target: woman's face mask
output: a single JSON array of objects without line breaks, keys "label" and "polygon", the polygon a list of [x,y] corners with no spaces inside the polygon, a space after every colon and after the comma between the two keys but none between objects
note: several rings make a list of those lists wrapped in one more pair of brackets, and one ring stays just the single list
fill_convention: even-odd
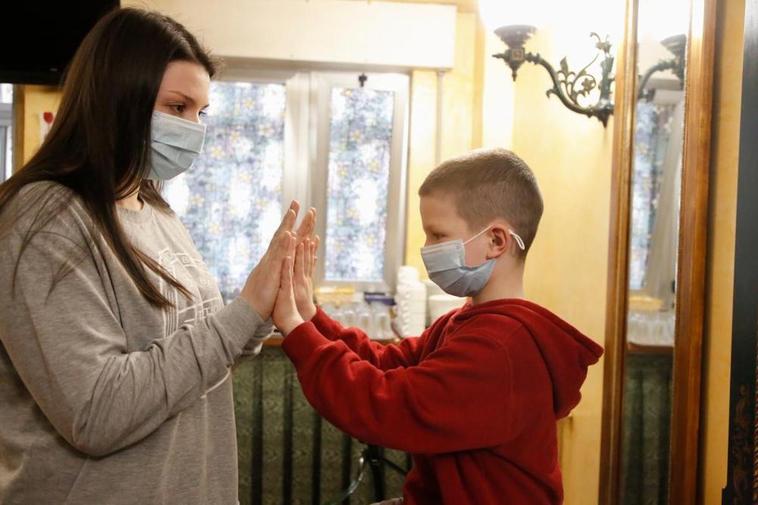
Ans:
[{"label": "woman's face mask", "polygon": [[205,125],[183,119],[154,110],[152,118],[151,133],[151,155],[149,179],[160,181],[165,181],[173,178],[189,169],[202,151],[206,130]]},{"label": "woman's face mask", "polygon": [[[484,288],[490,278],[496,262],[496,258],[490,259],[478,266],[470,267],[465,265],[465,246],[492,228],[489,226],[466,241],[459,239],[423,247],[421,251],[422,258],[430,278],[434,282],[444,291],[449,294],[460,297],[475,296]],[[525,249],[523,241],[515,232],[509,230],[510,235],[514,237],[519,247],[523,250]]]}]

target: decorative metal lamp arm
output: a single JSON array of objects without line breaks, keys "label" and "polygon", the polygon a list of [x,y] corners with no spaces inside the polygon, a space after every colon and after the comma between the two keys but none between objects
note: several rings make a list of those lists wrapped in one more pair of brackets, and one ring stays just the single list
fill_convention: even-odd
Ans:
[{"label": "decorative metal lamp arm", "polygon": [[[611,86],[614,78],[611,74],[614,60],[610,53],[611,45],[607,38],[603,41],[595,32],[590,35],[596,39],[596,46],[600,53],[588,64],[577,72],[569,70],[566,58],[561,60],[558,71],[537,53],[525,52],[524,45],[536,28],[525,25],[514,25],[499,28],[495,32],[509,48],[504,52],[492,56],[504,60],[512,70],[512,78],[516,79],[518,69],[525,61],[545,67],[554,86],[545,93],[549,96],[552,94],[558,97],[567,108],[575,112],[591,117],[596,117],[605,127],[614,107],[611,98]],[[586,71],[602,53],[603,59],[600,64],[602,75],[600,81]],[[579,98],[586,96],[596,88],[600,94],[597,102],[590,106],[584,106],[579,103]]]},{"label": "decorative metal lamp arm", "polygon": [[681,86],[684,86],[685,57],[686,46],[687,42],[686,35],[682,34],[666,38],[660,42],[674,56],[666,60],[662,60],[648,69],[640,79],[638,87],[638,99],[649,98],[646,88],[648,82],[655,73],[663,71],[670,70],[675,74],[679,81]]}]

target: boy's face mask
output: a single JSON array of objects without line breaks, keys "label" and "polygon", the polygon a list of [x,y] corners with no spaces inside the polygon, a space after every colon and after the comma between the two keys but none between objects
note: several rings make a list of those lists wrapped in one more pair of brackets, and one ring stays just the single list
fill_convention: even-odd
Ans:
[{"label": "boy's face mask", "polygon": [[[478,266],[468,267],[465,263],[465,245],[487,232],[491,228],[489,226],[466,241],[459,239],[423,247],[421,251],[422,258],[430,278],[434,282],[444,291],[451,295],[462,297],[475,296],[483,289],[489,280],[496,262],[496,258],[490,259]],[[520,249],[525,250],[523,239],[510,229],[509,234],[514,237]]]},{"label": "boy's face mask", "polygon": [[157,111],[154,111],[152,116],[151,135],[151,155],[149,179],[163,181],[171,179],[189,169],[202,151],[207,126]]}]

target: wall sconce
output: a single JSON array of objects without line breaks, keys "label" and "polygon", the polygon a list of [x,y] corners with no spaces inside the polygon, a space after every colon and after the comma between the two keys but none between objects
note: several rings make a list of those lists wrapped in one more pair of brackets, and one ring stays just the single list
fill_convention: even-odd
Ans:
[{"label": "wall sconce", "polygon": [[[599,52],[591,62],[577,72],[569,70],[565,56],[560,62],[560,68],[557,70],[537,53],[526,52],[524,45],[536,30],[535,26],[525,25],[510,25],[497,28],[494,33],[509,47],[505,52],[492,56],[501,59],[511,68],[513,81],[515,81],[518,70],[525,61],[545,67],[554,86],[546,91],[547,96],[556,95],[567,108],[577,113],[597,118],[605,127],[614,107],[611,97],[611,88],[614,78],[611,74],[614,58],[610,53],[611,46],[607,36],[604,41],[595,33],[590,34],[596,41],[595,45]],[[602,75],[599,81],[586,71],[602,54],[603,59],[600,63]],[[599,92],[599,98],[595,104],[584,106],[579,103],[579,99],[587,96],[597,88]]]},{"label": "wall sconce", "polygon": [[655,73],[670,70],[678,79],[682,88],[684,84],[685,61],[686,55],[687,38],[685,34],[680,34],[665,38],[660,43],[674,56],[669,59],[661,60],[646,71],[640,79],[638,89],[638,99],[652,100],[655,90],[646,90],[647,83]]}]

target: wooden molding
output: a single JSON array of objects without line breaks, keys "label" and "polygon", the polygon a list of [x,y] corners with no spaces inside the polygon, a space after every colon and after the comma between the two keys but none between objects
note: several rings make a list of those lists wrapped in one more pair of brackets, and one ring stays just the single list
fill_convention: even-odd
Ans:
[{"label": "wooden molding", "polygon": [[619,51],[615,90],[614,132],[612,166],[612,176],[607,293],[606,324],[600,467],[599,500],[600,505],[615,505],[619,494],[623,385],[626,319],[628,304],[628,262],[630,211],[630,188],[633,153],[634,126],[636,98],[636,58],[637,0],[628,0],[626,4],[625,24],[623,41]]},{"label": "wooden molding", "polygon": [[676,335],[674,354],[670,481],[669,498],[671,504],[695,505],[697,496],[698,449],[699,439],[701,379],[702,373],[702,344],[704,328],[706,260],[707,252],[708,206],[713,77],[713,58],[715,48],[716,0],[691,0],[691,19],[685,88],[685,126],[684,131],[676,312]]}]

